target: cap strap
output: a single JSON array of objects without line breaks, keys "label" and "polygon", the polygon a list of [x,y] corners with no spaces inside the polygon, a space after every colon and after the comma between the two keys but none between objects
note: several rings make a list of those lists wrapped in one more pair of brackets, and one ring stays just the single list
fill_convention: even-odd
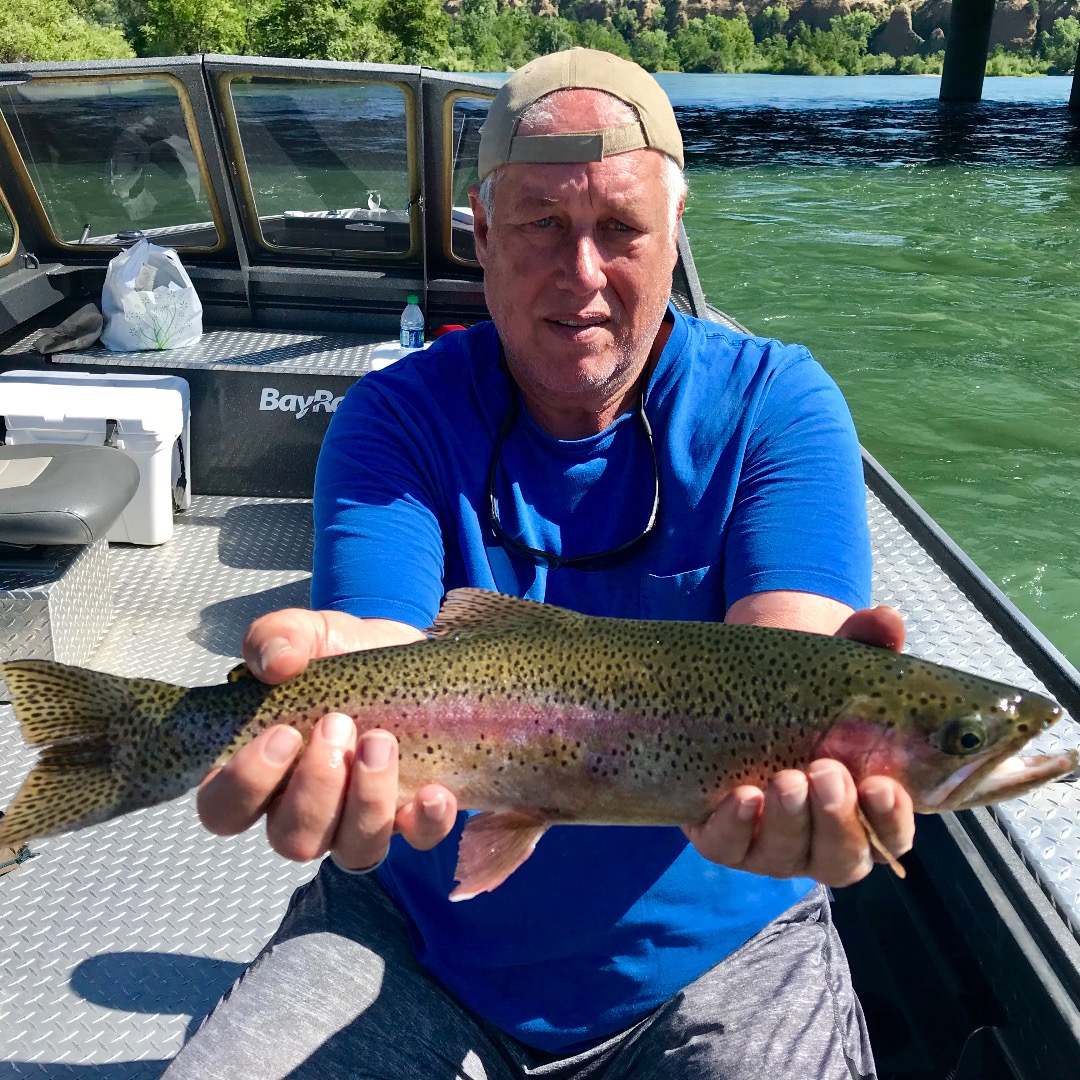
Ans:
[{"label": "cap strap", "polygon": [[511,140],[508,162],[553,163],[598,161],[608,156],[649,146],[639,122],[633,121],[628,123],[595,130],[574,133],[524,136],[514,136]]}]

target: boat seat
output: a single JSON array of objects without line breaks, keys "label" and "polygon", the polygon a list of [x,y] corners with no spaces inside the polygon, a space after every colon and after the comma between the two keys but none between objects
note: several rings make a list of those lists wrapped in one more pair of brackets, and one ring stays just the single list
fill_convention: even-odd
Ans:
[{"label": "boat seat", "polygon": [[91,544],[107,532],[131,500],[139,485],[139,467],[128,455],[115,447],[43,443],[0,447],[0,544],[19,547]]},{"label": "boat seat", "polygon": [[[110,446],[35,443],[0,446],[0,660],[43,659],[78,665],[86,664],[113,619],[113,611],[106,534],[123,512],[139,487],[139,466],[122,450]],[[0,701],[7,700],[6,688],[0,677]]]}]

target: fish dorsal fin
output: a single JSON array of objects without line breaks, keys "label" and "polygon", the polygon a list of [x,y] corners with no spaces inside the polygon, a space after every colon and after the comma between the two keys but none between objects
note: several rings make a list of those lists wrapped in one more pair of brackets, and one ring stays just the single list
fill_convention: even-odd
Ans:
[{"label": "fish dorsal fin", "polygon": [[241,662],[230,670],[226,677],[227,683],[235,683],[245,679],[255,678],[245,663]]},{"label": "fish dorsal fin", "polygon": [[582,619],[581,615],[563,608],[475,588],[458,588],[448,592],[434,623],[428,633],[435,637],[448,636],[471,631],[489,631],[496,628],[503,629],[512,626],[537,626],[563,624],[568,620]]}]

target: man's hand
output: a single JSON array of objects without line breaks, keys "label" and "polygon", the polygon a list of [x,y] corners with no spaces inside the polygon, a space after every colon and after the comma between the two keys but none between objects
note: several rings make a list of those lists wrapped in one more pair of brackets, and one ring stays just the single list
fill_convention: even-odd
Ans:
[{"label": "man's hand", "polygon": [[[849,770],[837,761],[824,759],[813,762],[806,771],[786,770],[777,774],[764,791],[745,785],[731,792],[707,821],[684,830],[693,844],[707,859],[726,866],[778,878],[809,877],[830,886],[845,886],[863,878],[881,857],[872,851],[856,812],[858,804],[885,847],[897,857],[910,849],[914,839],[914,816],[911,798],[900,784],[885,776],[867,777],[856,787]],[[899,651],[904,643],[904,625],[896,610],[880,607],[852,613],[836,635]]]},{"label": "man's hand", "polygon": [[[374,866],[384,857],[393,831],[400,831],[413,846],[428,850],[445,837],[454,826],[457,810],[455,796],[440,785],[427,785],[398,811],[398,751],[394,735],[382,730],[370,730],[358,738],[354,721],[344,714],[329,713],[315,726],[308,745],[283,790],[277,791],[301,751],[301,736],[289,726],[274,726],[243,747],[225,767],[211,772],[200,786],[197,805],[201,821],[210,832],[229,836],[245,831],[265,813],[268,838],[275,852],[295,861],[315,860],[330,851],[341,866],[355,870]],[[421,640],[424,636],[412,627],[388,620],[359,619],[341,612],[288,609],[265,615],[250,626],[241,649],[251,673],[271,685],[298,676],[313,658]]]}]

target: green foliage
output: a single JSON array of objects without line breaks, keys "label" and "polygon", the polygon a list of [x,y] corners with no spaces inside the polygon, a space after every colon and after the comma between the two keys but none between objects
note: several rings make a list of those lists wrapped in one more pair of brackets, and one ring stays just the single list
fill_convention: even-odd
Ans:
[{"label": "green foliage", "polygon": [[[645,22],[625,0],[606,0],[604,21],[574,17],[601,10],[594,0],[563,0],[562,17],[535,15],[528,6],[499,8],[500,0],[464,0],[453,19],[444,12],[441,0],[0,0],[0,60],[112,57],[139,55],[179,55],[203,52],[229,52],[312,59],[421,64],[452,70],[505,70],[520,67],[535,56],[578,45],[634,59],[649,71],[733,72],[758,71],[793,74],[941,73],[943,54],[897,57],[868,53],[869,38],[883,22],[877,13],[856,10],[833,19],[826,31],[790,22],[790,0],[776,0],[750,20],[742,12],[730,18],[711,14],[685,22],[677,0],[662,0]],[[1059,18],[1050,31],[1041,33],[1032,52],[1007,53],[999,45],[987,60],[987,75],[1072,72],[1080,43],[1080,19]],[[1027,0],[1036,11],[1041,0]]]},{"label": "green foliage", "polygon": [[69,0],[0,0],[0,62],[51,61],[90,59],[108,59],[130,57],[135,54],[120,30],[92,22],[79,13]]},{"label": "green foliage", "polygon": [[943,67],[944,52],[938,52],[923,56],[915,55],[899,57],[896,62],[896,73],[908,75],[923,75],[930,74],[941,75]]},{"label": "green foliage", "polygon": [[117,6],[116,0],[71,0],[71,5],[77,13],[88,22],[107,27],[120,27],[121,19]]},{"label": "green foliage", "polygon": [[451,47],[464,63],[464,69],[485,71],[502,69],[505,63],[492,30],[498,15],[497,0],[463,0],[459,17],[450,23],[448,35]]},{"label": "green foliage", "polygon": [[1002,45],[997,45],[988,58],[985,70],[986,76],[1015,76],[1041,74],[1046,72],[1048,65],[1046,61],[1033,56],[1016,53],[1006,52]]},{"label": "green foliage", "polygon": [[756,40],[760,42],[783,32],[790,19],[790,10],[782,2],[765,8],[753,19],[752,26]]},{"label": "green foliage", "polygon": [[1049,74],[1071,74],[1074,69],[1080,44],[1080,20],[1074,17],[1056,19],[1050,32],[1042,32],[1037,43],[1037,52],[1047,61]]},{"label": "green foliage", "polygon": [[247,41],[246,15],[243,7],[234,0],[144,0],[146,23],[140,27],[142,34],[144,55],[185,55],[204,52],[235,53],[243,51]]},{"label": "green foliage", "polygon": [[630,42],[631,57],[649,72],[681,70],[679,56],[672,46],[667,33],[662,29],[643,30]]},{"label": "green foliage", "polygon": [[865,11],[855,11],[832,19],[827,30],[811,28],[800,22],[795,28],[790,40],[781,34],[775,34],[761,42],[759,49],[761,60],[760,70],[786,74],[827,75],[851,75],[895,72],[897,68],[897,58],[885,55],[873,55],[868,52],[869,38],[882,21],[875,15]]},{"label": "green foliage", "polygon": [[375,21],[379,30],[400,43],[401,62],[439,67],[443,66],[449,52],[449,19],[442,7],[441,0],[382,0],[375,12]]},{"label": "green foliage", "polygon": [[611,18],[612,27],[627,41],[636,37],[642,30],[637,12],[632,7],[621,7],[613,12]]},{"label": "green foliage", "polygon": [[575,24],[569,24],[574,35],[575,43],[583,47],[604,51],[629,59],[631,55],[630,49],[624,37],[612,28],[599,23],[594,20],[588,20]]},{"label": "green foliage", "polygon": [[757,60],[753,33],[744,13],[729,19],[714,15],[706,15],[703,19],[690,19],[685,28],[672,35],[671,44],[680,61],[683,72],[719,72],[732,73],[753,70]]}]

